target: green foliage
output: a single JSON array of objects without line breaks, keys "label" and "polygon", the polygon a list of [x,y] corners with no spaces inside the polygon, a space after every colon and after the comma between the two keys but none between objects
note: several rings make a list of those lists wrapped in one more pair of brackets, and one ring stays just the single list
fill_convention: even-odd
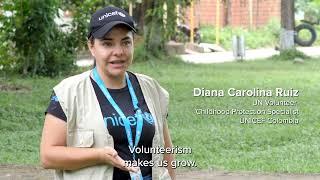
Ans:
[{"label": "green foliage", "polygon": [[16,60],[15,56],[13,54],[9,49],[13,47],[13,43],[10,41],[7,40],[11,38],[12,38],[14,34],[14,26],[12,18],[9,14],[12,14],[9,12],[15,10],[11,7],[13,6],[13,2],[9,0],[8,1],[0,2],[0,13],[4,13],[0,15],[0,65],[0,70],[7,71],[10,69],[13,64],[15,64]]},{"label": "green foliage", "polygon": [[320,26],[319,25],[315,26],[315,27],[317,34],[317,38],[314,44],[312,45],[315,46],[319,46],[320,44]]},{"label": "green foliage", "polygon": [[96,10],[110,4],[108,2],[99,0],[64,0],[62,4],[62,8],[65,10],[68,10],[72,12],[73,16],[72,26],[73,28],[71,34],[73,38],[73,46],[77,47],[78,52],[87,48],[86,44],[87,40],[88,27],[90,20],[91,16]]},{"label": "green foliage", "polygon": [[146,47],[145,42],[141,42],[135,45],[135,47],[133,61],[134,62],[132,63],[149,62],[154,65],[157,61],[161,61],[171,63],[181,63],[181,60],[176,57],[169,55],[166,54],[160,49],[153,50],[153,52],[148,51],[144,48]]},{"label": "green foliage", "polygon": [[71,35],[72,35],[74,40],[73,42],[73,46],[77,47],[78,52],[79,51],[86,50],[87,48],[87,41],[88,27],[90,20],[92,14],[97,10],[104,7],[109,5],[116,6],[122,8],[126,10],[128,7],[128,3],[130,2],[123,0],[103,0],[105,1],[97,0],[63,0],[62,3],[62,9],[71,11],[73,15],[73,19],[72,24],[73,29]]},{"label": "green foliage", "polygon": [[320,19],[320,0],[296,0],[295,6],[296,10],[300,12],[304,12],[304,19],[313,22],[318,22]]},{"label": "green foliage", "polygon": [[[266,26],[252,30],[239,27],[225,27],[221,29],[220,34],[220,44],[226,49],[231,49],[232,47],[232,37],[235,35],[243,35],[245,39],[245,43],[247,48],[254,49],[264,47],[273,47],[278,43],[278,39],[280,32],[280,24],[278,20],[272,18]],[[215,32],[215,28],[211,26],[204,26],[199,29],[201,30],[200,31],[202,36],[202,42],[211,43],[215,43],[216,36]]]},{"label": "green foliage", "polygon": [[[146,53],[156,56],[158,55],[158,51],[164,51],[164,43],[168,40],[173,36],[175,32],[176,22],[176,6],[179,2],[182,6],[186,6],[190,0],[177,1],[167,0],[151,1],[143,0],[142,2],[144,5],[145,10],[143,19],[144,27],[143,31],[140,31],[141,35],[143,35],[145,43],[144,42]],[[74,19],[72,24],[74,29],[71,35],[75,37],[74,45],[78,47],[78,50],[83,50],[87,48],[86,43],[87,39],[86,39],[88,30],[87,30],[91,15],[98,9],[104,7],[108,5],[115,5],[128,11],[129,1],[108,0],[104,1],[96,0],[86,0],[82,1],[78,0],[64,0],[63,3],[64,4],[63,9],[69,9],[73,14]],[[164,17],[165,13],[167,14],[166,25],[164,25]],[[164,11],[163,7],[166,2],[167,6],[167,12]],[[139,3],[133,0],[133,4],[136,5]]]},{"label": "green foliage", "polygon": [[156,53],[156,50],[164,48],[165,38],[164,34],[165,32],[163,20],[163,16],[164,12],[163,7],[163,3],[160,1],[154,1],[151,6],[147,11],[145,19],[146,19],[146,25],[144,37],[146,43],[145,44],[146,50],[150,52]]},{"label": "green foliage", "polygon": [[302,52],[295,49],[289,49],[287,50],[282,50],[280,53],[280,55],[275,55],[271,57],[270,58],[270,59],[277,60],[291,61],[297,58],[305,59],[309,59],[311,58]]},{"label": "green foliage", "polygon": [[134,54],[133,61],[136,62],[140,62],[145,61],[147,60],[149,55],[148,54],[146,50],[145,51],[145,46],[144,42],[142,42],[140,43],[136,45],[135,44]]},{"label": "green foliage", "polygon": [[[161,0],[157,1],[154,1],[147,3],[148,8],[145,17],[145,27],[144,31],[145,49],[149,53],[156,57],[159,55],[158,51],[164,51],[165,42],[166,42],[170,39],[176,35],[176,18],[177,20],[176,11],[176,4],[180,4],[181,7],[185,7],[189,5],[190,0],[175,1],[175,0]],[[165,11],[163,7],[166,3],[167,7]],[[168,17],[165,19],[164,21],[164,17]]]},{"label": "green foliage", "polygon": [[70,45],[70,36],[60,31],[54,20],[57,14],[58,7],[59,3],[58,0],[50,0],[46,1],[40,0],[14,0],[12,1],[8,1],[3,7],[5,11],[13,12],[12,16],[2,19],[3,25],[1,38],[5,38],[4,44],[9,46],[3,47],[5,46],[0,47],[2,52],[7,51],[2,58],[7,59],[2,62],[4,66],[10,66],[13,70],[25,74],[37,75],[36,74],[52,76],[69,69],[73,67],[73,60],[75,56],[75,52],[73,46]]}]

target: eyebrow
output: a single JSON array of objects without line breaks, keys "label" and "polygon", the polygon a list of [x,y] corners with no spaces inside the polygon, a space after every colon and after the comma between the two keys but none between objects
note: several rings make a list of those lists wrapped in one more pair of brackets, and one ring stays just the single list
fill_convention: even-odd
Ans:
[{"label": "eyebrow", "polygon": [[[122,37],[121,41],[131,39],[129,38],[131,37],[127,36],[123,38]],[[112,40],[114,39],[110,38],[105,37],[100,40]]]}]

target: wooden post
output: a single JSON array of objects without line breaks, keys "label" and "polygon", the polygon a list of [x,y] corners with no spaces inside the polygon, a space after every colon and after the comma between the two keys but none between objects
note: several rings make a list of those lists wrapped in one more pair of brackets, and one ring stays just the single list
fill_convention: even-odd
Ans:
[{"label": "wooden post", "polygon": [[216,26],[216,32],[215,30],[216,36],[216,44],[218,45],[220,42],[219,43],[220,39],[220,0],[216,0],[216,20],[215,18],[216,24],[215,22]]},{"label": "wooden post", "polygon": [[193,0],[191,1],[190,14],[190,43],[194,43],[194,37],[193,39],[194,35],[194,2]]},{"label": "wooden post", "polygon": [[180,6],[178,3],[176,6],[176,18],[177,16],[176,23],[178,25],[180,25]]},{"label": "wooden post", "polygon": [[252,29],[253,27],[253,0],[249,0],[249,28]]},{"label": "wooden post", "polygon": [[132,16],[133,14],[133,6],[131,1],[130,0],[129,7],[129,15]]},{"label": "wooden post", "polygon": [[163,15],[163,21],[164,27],[166,30],[167,22],[167,4],[166,1],[163,5],[164,14]]}]

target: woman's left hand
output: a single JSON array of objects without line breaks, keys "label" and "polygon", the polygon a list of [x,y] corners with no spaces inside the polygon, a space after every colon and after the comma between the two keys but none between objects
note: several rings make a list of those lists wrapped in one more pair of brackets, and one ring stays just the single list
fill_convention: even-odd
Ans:
[{"label": "woman's left hand", "polygon": [[135,172],[139,169],[136,167],[128,166],[122,158],[120,157],[115,149],[111,147],[106,147],[101,149],[102,151],[101,155],[103,162],[109,164],[122,170],[127,171]]}]

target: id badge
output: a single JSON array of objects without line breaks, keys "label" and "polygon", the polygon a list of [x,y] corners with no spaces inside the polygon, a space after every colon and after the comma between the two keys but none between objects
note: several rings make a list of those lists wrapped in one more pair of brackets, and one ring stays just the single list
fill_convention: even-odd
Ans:
[{"label": "id badge", "polygon": [[129,174],[130,173],[131,180],[143,180],[143,177],[140,169],[139,167],[137,172],[131,172],[130,170]]}]

